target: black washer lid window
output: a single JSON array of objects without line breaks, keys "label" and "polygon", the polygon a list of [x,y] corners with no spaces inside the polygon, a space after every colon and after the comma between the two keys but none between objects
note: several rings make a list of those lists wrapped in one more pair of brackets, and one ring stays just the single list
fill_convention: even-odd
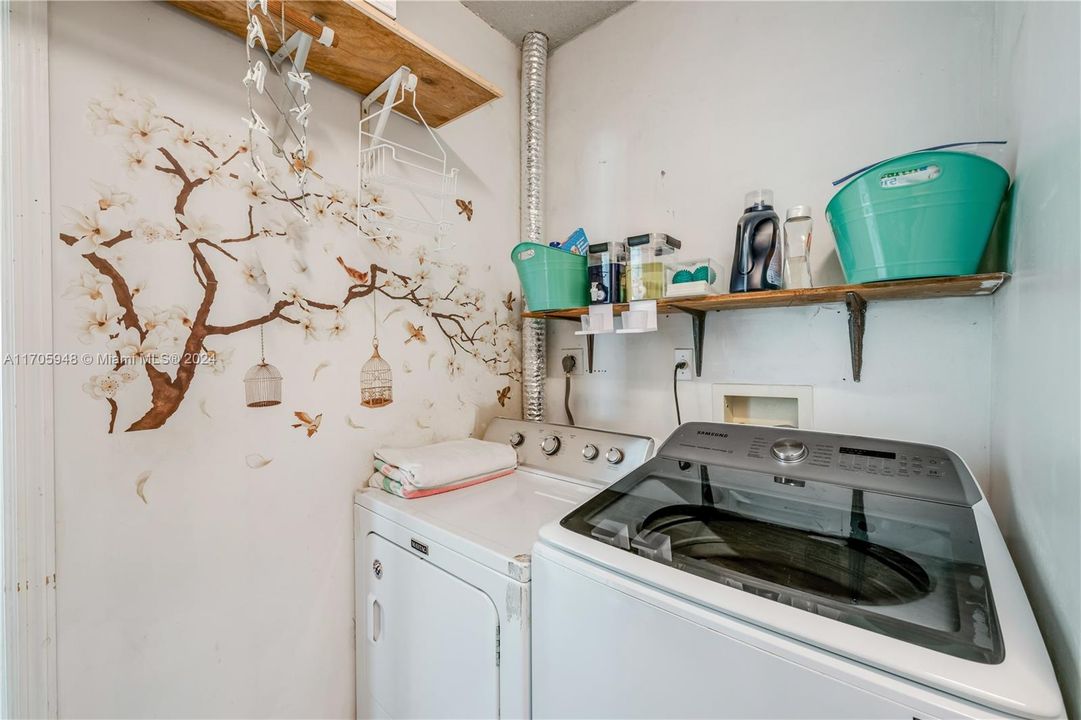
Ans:
[{"label": "black washer lid window", "polygon": [[770,600],[961,658],[983,663],[1001,663],[1004,653],[972,508],[887,494],[811,480],[794,480],[761,473],[657,457],[598,495],[561,521],[565,528],[648,559]]}]

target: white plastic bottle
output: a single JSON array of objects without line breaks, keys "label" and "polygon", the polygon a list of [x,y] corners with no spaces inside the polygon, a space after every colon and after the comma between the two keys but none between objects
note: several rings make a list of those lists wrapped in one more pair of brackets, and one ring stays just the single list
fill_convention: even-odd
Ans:
[{"label": "white plastic bottle", "polygon": [[783,229],[784,233],[784,288],[813,288],[809,260],[813,221],[811,217],[811,207],[806,205],[798,205],[788,209]]}]

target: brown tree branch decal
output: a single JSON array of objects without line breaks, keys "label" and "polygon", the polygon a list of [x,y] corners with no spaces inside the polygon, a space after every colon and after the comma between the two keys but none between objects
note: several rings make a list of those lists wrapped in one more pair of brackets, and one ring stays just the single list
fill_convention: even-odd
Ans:
[{"label": "brown tree branch decal", "polygon": [[[105,341],[116,360],[109,371],[92,377],[84,388],[93,397],[105,400],[109,408],[109,433],[114,430],[120,405],[116,396],[142,373],[150,385],[149,407],[126,428],[130,431],[161,428],[180,406],[201,371],[223,372],[231,352],[208,346],[208,342],[277,322],[304,328],[306,338],[319,336],[317,313],[334,318],[325,333],[333,338],[345,331],[344,312],[349,305],[377,293],[392,302],[415,308],[431,319],[447,346],[446,371],[452,377],[462,372],[461,358],[474,361],[495,375],[517,382],[520,372],[516,349],[517,327],[512,307],[487,309],[483,292],[466,286],[468,267],[435,261],[423,245],[412,254],[414,267],[406,271],[368,260],[366,273],[356,271],[339,257],[345,284],[337,299],[314,299],[291,289],[271,289],[259,261],[249,262],[233,249],[262,241],[301,245],[308,230],[294,209],[307,201],[313,224],[334,222],[346,238],[353,239],[358,223],[364,224],[361,208],[386,205],[374,187],[362,204],[335,187],[309,189],[302,198],[279,195],[252,173],[243,160],[251,155],[246,142],[216,140],[159,111],[152,100],[119,91],[111,99],[91,101],[88,116],[96,134],[124,137],[128,168],[134,175],[170,178],[175,189],[171,218],[163,221],[131,217],[128,210],[135,202],[135,194],[96,184],[98,202],[89,210],[68,209],[70,223],[58,238],[81,255],[91,268],[72,284],[71,293],[88,301],[87,320],[80,338],[85,342]],[[190,271],[201,292],[194,313],[178,306],[166,309],[140,305],[141,287],[124,274],[123,251],[126,244],[141,240],[147,243],[184,243],[190,256]],[[227,325],[211,320],[219,297],[219,272],[239,272],[248,285],[263,291],[269,303],[264,313]],[[247,202],[243,207],[244,229],[227,238],[213,222],[188,213],[193,198],[214,188],[241,190]],[[387,256],[400,255],[401,237],[386,235],[371,241],[368,250]],[[258,220],[256,210],[289,209],[285,221],[265,223]],[[446,276],[449,287],[444,293],[430,289],[435,270]],[[298,251],[296,264],[307,266]],[[363,247],[346,251],[355,257]]]}]

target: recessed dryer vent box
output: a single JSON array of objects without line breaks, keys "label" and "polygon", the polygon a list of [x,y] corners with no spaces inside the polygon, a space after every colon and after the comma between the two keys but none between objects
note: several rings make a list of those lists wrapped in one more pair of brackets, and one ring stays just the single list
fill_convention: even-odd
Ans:
[{"label": "recessed dryer vent box", "polygon": [[719,422],[771,426],[813,428],[813,388],[809,386],[730,384],[713,384],[713,420]]}]

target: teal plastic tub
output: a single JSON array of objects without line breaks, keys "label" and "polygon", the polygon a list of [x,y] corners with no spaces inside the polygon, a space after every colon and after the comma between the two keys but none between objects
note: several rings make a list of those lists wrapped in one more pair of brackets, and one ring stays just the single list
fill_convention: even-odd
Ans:
[{"label": "teal plastic tub", "polygon": [[588,305],[586,256],[573,254],[562,250],[534,243],[519,243],[512,251],[511,258],[516,267],[525,296],[525,301],[529,311],[541,311],[574,308]]},{"label": "teal plastic tub", "polygon": [[833,197],[825,212],[834,232],[838,253],[847,282],[852,284],[910,278],[975,274],[985,249],[1009,181],[1008,173],[993,161],[968,153],[934,151],[913,153],[880,163],[861,173]]}]

